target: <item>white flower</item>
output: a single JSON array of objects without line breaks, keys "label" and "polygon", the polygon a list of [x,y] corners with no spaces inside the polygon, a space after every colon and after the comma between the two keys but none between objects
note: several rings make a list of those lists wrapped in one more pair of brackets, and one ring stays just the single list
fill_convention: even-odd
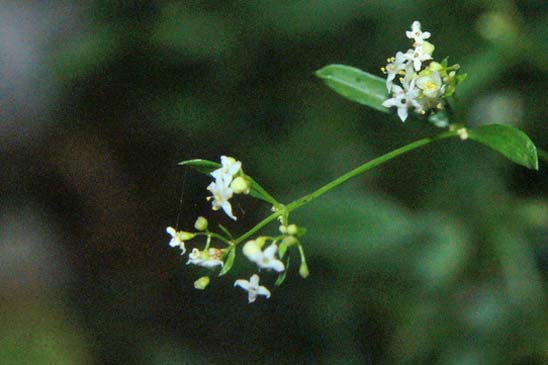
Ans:
[{"label": "white flower", "polygon": [[216,249],[209,249],[208,252],[202,252],[196,248],[193,248],[192,252],[189,255],[189,259],[186,264],[192,264],[210,268],[217,266],[223,267],[224,262],[218,258],[219,256],[220,250]]},{"label": "white flower", "polygon": [[259,286],[259,282],[260,278],[257,274],[253,274],[249,280],[239,279],[235,281],[234,286],[238,286],[247,291],[248,291],[248,303],[251,303],[255,301],[258,295],[266,296],[265,297],[270,299],[271,293],[267,288],[263,286]]},{"label": "white flower", "polygon": [[285,267],[282,261],[278,260],[275,256],[278,250],[277,245],[273,243],[262,252],[257,242],[252,240],[247,242],[244,246],[243,253],[247,256],[249,260],[256,263],[260,268],[265,269],[272,269],[278,272],[284,271]]},{"label": "white flower", "polygon": [[232,207],[229,200],[233,195],[233,191],[230,187],[230,181],[227,181],[222,175],[220,178],[216,179],[216,181],[209,184],[207,188],[212,194],[212,196],[208,197],[208,200],[212,200],[212,210],[218,210],[222,208],[225,213],[232,219],[234,220],[238,219],[232,214]]},{"label": "white flower", "polygon": [[395,77],[407,68],[408,62],[407,64],[408,59],[403,52],[397,52],[395,57],[389,58],[389,62],[383,70],[387,75],[386,85],[389,92],[393,84],[393,81]]},{"label": "white flower", "polygon": [[415,43],[414,42],[414,46],[416,46],[421,45],[424,41],[426,39],[430,38],[431,34],[431,33],[426,31],[424,32],[421,31],[421,23],[418,21],[414,21],[411,27],[411,31],[406,31],[406,35],[409,39],[413,39]]},{"label": "white flower", "polygon": [[424,49],[422,45],[413,49],[409,49],[404,55],[407,60],[413,65],[415,71],[420,71],[423,61],[430,60],[432,59],[431,54],[428,49]]},{"label": "white flower", "polygon": [[211,174],[216,180],[222,179],[226,181],[230,184],[235,174],[237,174],[241,168],[241,162],[234,159],[235,158],[225,156],[221,156],[221,164],[222,166],[218,169],[214,170]]},{"label": "white flower", "polygon": [[439,72],[433,72],[432,74],[427,76],[419,77],[416,82],[417,87],[423,90],[424,95],[429,98],[436,98],[440,96],[443,92],[445,88],[445,85],[442,86],[442,81]]},{"label": "white flower", "polygon": [[172,237],[169,243],[170,247],[180,247],[181,251],[182,251],[181,255],[183,255],[186,251],[185,244],[183,240],[184,239],[190,239],[194,237],[194,234],[187,232],[178,232],[172,227],[167,227],[166,232]]},{"label": "white flower", "polygon": [[421,108],[420,104],[418,103],[416,99],[419,94],[419,90],[414,87],[414,80],[412,80],[410,84],[408,89],[405,90],[399,86],[395,85],[392,88],[392,98],[385,100],[382,105],[388,108],[395,106],[397,109],[397,113],[403,123],[407,119],[408,115],[408,108],[410,107]]}]

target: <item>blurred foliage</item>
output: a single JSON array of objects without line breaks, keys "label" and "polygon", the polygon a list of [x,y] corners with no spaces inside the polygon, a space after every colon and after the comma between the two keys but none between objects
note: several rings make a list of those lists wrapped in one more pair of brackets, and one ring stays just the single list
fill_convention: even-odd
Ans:
[{"label": "blurred foliage", "polygon": [[[191,226],[200,213],[240,234],[269,213],[269,207],[245,198],[235,205],[238,225],[211,211],[205,199],[207,179],[176,165],[179,161],[195,158],[217,160],[222,153],[242,159],[245,171],[282,202],[291,201],[365,161],[438,130],[425,123],[402,123],[381,113],[347,101],[329,91],[313,72],[331,63],[347,63],[377,75],[386,58],[407,45],[401,36],[415,18],[431,33],[437,56],[460,64],[469,76],[460,91],[459,113],[476,124],[511,123],[525,131],[539,148],[548,149],[546,94],[548,44],[546,3],[540,0],[516,1],[475,0],[450,3],[439,1],[132,1],[114,2],[97,0],[69,6],[57,15],[72,11],[79,21],[47,45],[47,54],[39,66],[55,77],[55,101],[43,118],[49,127],[3,156],[2,206],[31,206],[49,216],[47,222],[61,232],[56,243],[66,255],[65,263],[54,270],[67,270],[70,279],[52,287],[46,278],[29,274],[39,289],[2,274],[1,297],[10,298],[0,318],[0,362],[14,364],[86,363],[139,364],[325,363],[330,364],[546,364],[548,360],[548,314],[546,305],[548,277],[548,208],[546,163],[541,163],[539,172],[529,171],[476,144],[445,141],[403,156],[362,176],[295,213],[295,222],[309,230],[303,239],[312,275],[303,281],[294,270],[270,300],[248,305],[242,292],[232,288],[234,278],[249,274],[237,263],[230,275],[214,279],[206,291],[195,291],[192,284],[202,273],[188,266],[167,244],[166,225]],[[19,242],[3,233],[3,246]],[[499,110],[513,110],[511,119],[499,114]]]}]

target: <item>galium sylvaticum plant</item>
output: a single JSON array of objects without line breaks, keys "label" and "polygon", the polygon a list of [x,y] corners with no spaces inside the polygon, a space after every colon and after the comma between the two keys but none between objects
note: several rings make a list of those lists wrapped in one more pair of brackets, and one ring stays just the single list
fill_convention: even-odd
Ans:
[{"label": "galium sylvaticum plant", "polygon": [[[206,218],[197,216],[193,230],[186,231],[168,227],[167,232],[171,237],[169,245],[180,249],[183,256],[187,251],[186,244],[193,245],[186,264],[202,266],[211,272],[193,282],[196,289],[205,289],[208,285],[212,274],[218,271],[218,277],[227,274],[233,266],[240,246],[242,254],[257,267],[257,272],[251,274],[249,278],[238,278],[233,285],[247,291],[249,303],[254,302],[259,295],[269,299],[271,291],[261,283],[259,273],[277,273],[276,286],[283,282],[290,267],[290,258],[293,253],[299,254],[299,275],[305,279],[309,274],[302,240],[305,230],[290,221],[290,213],[352,178],[405,153],[435,141],[456,137],[463,141],[472,140],[483,144],[501,153],[514,162],[528,168],[538,170],[536,147],[522,131],[507,125],[494,124],[468,129],[461,120],[455,123],[451,103],[460,83],[465,80],[466,75],[459,72],[459,64],[449,65],[447,58],[438,63],[433,57],[435,47],[430,41],[431,33],[422,30],[420,22],[414,21],[406,35],[412,42],[412,48],[387,59],[387,64],[380,69],[386,76],[386,80],[355,68],[343,65],[328,65],[315,73],[332,89],[348,99],[387,113],[395,113],[402,123],[411,118],[419,122],[426,121],[446,130],[435,136],[418,140],[365,163],[310,193],[288,204],[282,204],[271,195],[249,175],[245,173],[241,162],[232,157],[220,156],[220,163],[201,159],[182,161],[180,165],[191,167],[210,176],[213,180],[206,188],[210,195],[206,198],[211,204],[213,211],[222,211],[233,220],[238,220],[232,209],[231,200],[242,194],[261,200],[271,206],[272,213],[246,232],[236,237],[226,228],[220,225],[218,230],[211,229]],[[279,224],[279,234],[272,236],[258,234],[260,230],[274,220]]]}]

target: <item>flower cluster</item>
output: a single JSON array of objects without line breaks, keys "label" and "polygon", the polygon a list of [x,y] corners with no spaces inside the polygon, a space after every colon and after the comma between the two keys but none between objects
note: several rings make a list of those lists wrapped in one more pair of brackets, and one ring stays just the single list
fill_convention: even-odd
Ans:
[{"label": "flower cluster", "polygon": [[[285,263],[281,261],[288,249],[293,246],[297,246],[301,256],[301,265],[299,272],[303,278],[309,275],[302,247],[298,239],[303,233],[296,225],[287,223],[289,213],[283,210],[284,206],[280,204],[255,182],[252,188],[260,190],[262,199],[271,202],[276,206],[275,210],[281,209],[279,218],[282,223],[280,227],[280,235],[272,237],[268,236],[262,236],[246,241],[241,251],[247,259],[257,266],[258,270],[273,271],[279,275],[275,285],[279,285],[284,281],[289,261],[288,257]],[[220,226],[222,232],[214,232],[209,229],[207,219],[199,216],[194,224],[195,232],[179,231],[172,227],[165,229],[171,237],[169,246],[181,248],[182,254],[186,253],[185,241],[189,241],[199,237],[205,238],[205,246],[202,250],[195,246],[189,254],[187,264],[200,266],[211,270],[220,269],[219,276],[226,274],[232,268],[236,255],[236,250],[239,240],[235,240],[225,227]],[[251,183],[252,179],[243,173],[241,162],[231,157],[221,156],[221,166],[208,173],[214,180],[207,188],[213,195],[207,198],[212,201],[212,210],[222,209],[231,218],[235,220],[229,200],[233,195],[243,193],[248,195],[251,191]],[[233,285],[248,291],[248,303],[254,302],[259,295],[270,299],[271,293],[265,286],[259,285],[260,279],[258,273],[253,273],[249,279],[237,279]],[[194,284],[195,288],[202,290],[210,284],[210,275],[200,277]],[[210,167],[219,165],[208,161],[206,165]],[[220,243],[221,247],[213,247],[212,242]]]},{"label": "flower cluster", "polygon": [[[431,36],[430,32],[422,31],[420,22],[414,21],[411,26],[411,30],[406,32],[406,37],[413,40],[412,48],[404,52],[397,52],[395,56],[387,59],[388,64],[380,69],[387,75],[386,86],[391,97],[382,103],[386,108],[395,107],[399,117],[403,122],[407,119],[410,109],[421,115],[443,109],[445,105],[444,99],[453,94],[457,85],[465,79],[466,75],[456,75],[460,67],[458,64],[447,66],[447,58],[440,63],[433,61],[432,55],[435,49],[434,45],[427,41]],[[399,85],[395,82],[399,80]]]}]

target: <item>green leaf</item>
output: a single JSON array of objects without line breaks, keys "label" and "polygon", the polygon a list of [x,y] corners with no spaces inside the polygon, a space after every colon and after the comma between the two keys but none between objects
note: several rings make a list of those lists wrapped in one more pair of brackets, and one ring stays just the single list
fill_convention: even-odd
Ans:
[{"label": "green leaf", "polygon": [[277,279],[274,284],[276,286],[280,286],[285,280],[289,267],[290,262],[290,258],[289,255],[285,264],[285,270],[280,273]]},{"label": "green leaf", "polygon": [[468,130],[468,134],[470,139],[483,144],[493,149],[502,154],[512,161],[529,169],[538,170],[538,160],[536,148],[533,143],[525,133],[518,129],[507,125],[491,124]]},{"label": "green leaf", "polygon": [[235,246],[231,246],[229,253],[227,255],[227,259],[226,259],[222,269],[219,274],[219,276],[222,276],[229,272],[233,265],[235,259],[236,249],[235,251]]},{"label": "green leaf", "polygon": [[275,206],[279,204],[264,188],[253,179],[250,177],[246,175],[246,177],[250,183],[250,195],[253,197],[260,199],[269,203]]},{"label": "green leaf", "polygon": [[221,167],[221,164],[212,161],[200,159],[191,159],[193,160],[188,160],[180,162],[179,165],[187,166],[207,175],[208,175],[213,171]]},{"label": "green leaf", "polygon": [[336,65],[329,65],[317,71],[316,74],[319,78],[323,79],[328,86],[335,91],[345,97],[353,101],[373,108],[383,112],[389,112],[389,109],[381,105],[389,96],[386,86],[386,80],[377,76],[368,73],[356,68],[344,65]]}]

